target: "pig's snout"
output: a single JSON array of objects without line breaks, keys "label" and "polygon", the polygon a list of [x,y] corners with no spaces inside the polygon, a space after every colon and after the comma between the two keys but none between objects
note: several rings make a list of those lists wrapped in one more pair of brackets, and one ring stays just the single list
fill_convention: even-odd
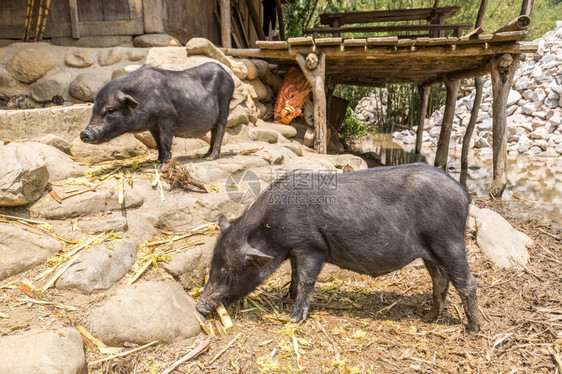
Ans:
[{"label": "pig's snout", "polygon": [[95,141],[95,135],[92,131],[87,129],[87,130],[81,132],[80,134],[80,138],[82,141],[83,142],[87,143],[91,143]]},{"label": "pig's snout", "polygon": [[205,302],[200,300],[196,305],[196,310],[200,313],[206,315],[211,313],[215,310],[210,305]]}]

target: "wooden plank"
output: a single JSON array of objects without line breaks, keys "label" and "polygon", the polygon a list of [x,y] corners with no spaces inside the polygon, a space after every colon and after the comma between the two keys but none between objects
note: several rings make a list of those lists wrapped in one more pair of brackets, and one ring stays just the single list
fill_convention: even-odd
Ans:
[{"label": "wooden plank", "polygon": [[343,42],[344,47],[365,47],[367,44],[367,40],[365,39],[344,39]]},{"label": "wooden plank", "polygon": [[399,39],[396,45],[398,47],[410,47],[414,45],[415,41],[416,40],[410,39]]},{"label": "wooden plank", "polygon": [[256,43],[257,47],[261,49],[281,50],[285,50],[288,49],[288,43],[285,41],[261,41],[257,40]]},{"label": "wooden plank", "polygon": [[343,42],[343,38],[339,37],[335,37],[337,38],[318,38],[314,39],[314,42],[318,47],[323,46],[338,46],[342,44]]},{"label": "wooden plank", "polygon": [[108,21],[121,20],[129,20],[129,8],[127,0],[101,0],[103,12],[103,19]]},{"label": "wooden plank", "polygon": [[507,32],[495,33],[490,41],[490,42],[494,42],[513,41],[522,39],[526,36],[527,32],[524,30],[522,31],[513,31]]},{"label": "wooden plank", "polygon": [[461,7],[438,7],[436,8],[426,8],[400,9],[376,11],[329,13],[320,15],[320,20],[321,24],[330,25],[336,20],[338,20],[340,25],[355,23],[387,22],[394,21],[425,20],[435,14],[439,14],[446,18],[452,17]]},{"label": "wooden plank", "polygon": [[367,38],[367,45],[370,46],[378,46],[395,45],[398,41],[398,37],[396,36],[390,36],[386,37],[373,37]]},{"label": "wooden plank", "polygon": [[77,0],[70,0],[68,1],[70,10],[71,28],[72,38],[75,39],[79,39],[80,37],[78,26],[78,22],[79,18],[78,17],[77,4]]},{"label": "wooden plank", "polygon": [[142,0],[143,17],[144,31],[146,33],[164,33],[163,14],[162,4],[162,0]]},{"label": "wooden plank", "polygon": [[104,21],[103,9],[103,5],[101,1],[95,0],[81,0],[78,6],[78,11],[79,19],[83,22]]},{"label": "wooden plank", "polygon": [[287,42],[288,42],[289,46],[304,46],[313,45],[313,38],[311,37],[295,37],[293,38],[289,38]]},{"label": "wooden plank", "polygon": [[420,37],[415,39],[415,46],[424,46],[428,44],[430,40],[430,38],[428,37]]},{"label": "wooden plank", "polygon": [[376,26],[366,26],[344,27],[323,27],[307,28],[303,30],[303,34],[324,34],[364,32],[399,32],[422,31],[453,31],[459,29],[468,29],[472,27],[472,24],[466,23],[458,23],[456,24],[431,24],[409,25],[398,25]]}]

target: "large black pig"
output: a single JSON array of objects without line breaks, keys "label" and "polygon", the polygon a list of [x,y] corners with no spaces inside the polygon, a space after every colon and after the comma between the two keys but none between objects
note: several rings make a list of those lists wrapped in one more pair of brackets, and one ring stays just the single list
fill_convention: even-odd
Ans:
[{"label": "large black pig", "polygon": [[80,135],[82,141],[88,143],[102,143],[128,132],[140,132],[149,130],[154,138],[158,147],[160,167],[170,160],[173,136],[186,137],[201,137],[211,130],[211,139],[209,151],[203,156],[214,158],[219,156],[229,111],[229,106],[234,90],[234,81],[228,72],[217,63],[209,62],[190,69],[179,71],[166,70],[145,66],[107,83],[96,95],[91,119],[87,127]]},{"label": "large black pig", "polygon": [[297,321],[306,319],[315,282],[325,262],[372,276],[382,275],[402,268],[417,258],[422,258],[433,280],[433,305],[427,316],[432,319],[442,313],[450,280],[459,293],[468,319],[468,332],[479,332],[478,308],[476,295],[477,283],[469,269],[465,255],[464,235],[470,197],[462,186],[441,170],[424,164],[413,164],[402,166],[377,168],[328,176],[324,174],[295,172],[276,180],[241,217],[230,223],[223,217],[219,220],[221,231],[213,253],[209,278],[196,308],[202,313],[210,313],[221,303],[230,304],[251,292],[286,259],[291,260],[292,278],[288,294],[296,300],[290,320]]}]

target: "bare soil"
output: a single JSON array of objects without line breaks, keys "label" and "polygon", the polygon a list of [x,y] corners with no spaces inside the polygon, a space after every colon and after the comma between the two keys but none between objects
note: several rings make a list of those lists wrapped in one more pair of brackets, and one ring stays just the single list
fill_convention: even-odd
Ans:
[{"label": "bare soil", "polygon": [[[562,282],[559,270],[562,264],[562,226],[558,223],[523,220],[513,217],[502,202],[476,198],[475,203],[481,207],[488,207],[500,213],[517,229],[524,232],[535,241],[530,250],[531,260],[525,269],[499,269],[481,255],[473,236],[467,235],[466,241],[470,266],[479,283],[479,302],[482,313],[482,330],[474,336],[468,336],[465,330],[466,318],[456,290],[451,286],[445,315],[436,321],[424,321],[423,316],[431,305],[431,279],[423,266],[415,263],[400,271],[374,279],[351,274],[328,282],[318,282],[309,319],[298,325],[285,322],[292,306],[282,298],[288,291],[288,274],[283,270],[279,271],[247,298],[228,308],[235,327],[225,333],[220,331],[218,316],[210,317],[216,327],[216,336],[199,335],[195,338],[168,345],[156,345],[127,356],[93,364],[97,360],[106,357],[93,347],[86,348],[90,373],[160,373],[204,340],[210,338],[210,346],[207,352],[178,366],[174,373],[256,373],[265,372],[298,373],[562,373],[560,358],[562,350]],[[31,328],[51,329],[84,322],[91,307],[112,294],[111,290],[87,296],[52,289],[35,297],[68,306],[47,306],[23,301],[27,296],[15,285],[25,279],[31,279],[45,268],[39,267],[7,280],[13,286],[0,289],[0,312],[8,314],[10,318],[0,318],[0,335],[17,334]],[[163,270],[150,270],[142,278],[156,279],[169,276]],[[300,356],[301,371],[295,350],[295,340]],[[215,357],[233,341],[229,348]]]}]

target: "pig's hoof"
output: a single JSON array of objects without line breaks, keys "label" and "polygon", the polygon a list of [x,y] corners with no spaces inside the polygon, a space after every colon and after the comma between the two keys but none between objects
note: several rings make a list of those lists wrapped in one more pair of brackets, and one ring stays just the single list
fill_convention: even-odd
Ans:
[{"label": "pig's hoof", "polygon": [[202,157],[209,160],[214,160],[218,158],[219,157],[219,153],[215,151],[211,152],[206,152]]},{"label": "pig's hoof", "polygon": [[480,330],[480,325],[476,323],[469,323],[467,326],[467,333],[469,337],[475,337]]}]

